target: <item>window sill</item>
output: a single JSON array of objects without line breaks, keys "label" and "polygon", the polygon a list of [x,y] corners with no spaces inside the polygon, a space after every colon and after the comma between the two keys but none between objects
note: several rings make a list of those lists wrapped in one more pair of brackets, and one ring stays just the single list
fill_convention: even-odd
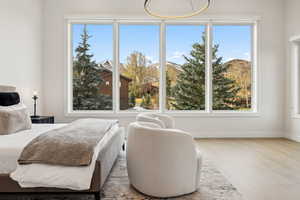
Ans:
[{"label": "window sill", "polygon": [[[171,116],[180,118],[184,117],[197,118],[256,118],[260,117],[260,113],[258,112],[249,112],[227,111],[223,111],[213,112],[209,113],[205,111],[167,111],[163,113]],[[67,117],[93,117],[114,118],[135,118],[137,114],[142,113],[140,112],[135,112],[121,111],[117,112],[109,111],[75,111],[71,112],[68,112],[64,115]],[[151,112],[160,113],[162,112],[156,111],[147,111],[145,112]],[[300,114],[299,117],[300,119]]]},{"label": "window sill", "polygon": [[300,114],[293,114],[291,118],[294,119],[300,119]]}]

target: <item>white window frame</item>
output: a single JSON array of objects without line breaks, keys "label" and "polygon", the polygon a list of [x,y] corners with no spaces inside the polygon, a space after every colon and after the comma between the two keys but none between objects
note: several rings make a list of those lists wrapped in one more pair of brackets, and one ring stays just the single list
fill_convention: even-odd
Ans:
[{"label": "white window frame", "polygon": [[291,38],[290,39],[290,49],[291,55],[290,59],[291,69],[291,95],[292,99],[291,116],[293,118],[300,118],[300,90],[299,92],[300,86],[300,34],[299,36],[295,36]]},{"label": "white window frame", "polygon": [[[66,68],[65,72],[66,76],[65,87],[65,116],[74,117],[132,117],[139,113],[138,111],[121,111],[120,108],[119,88],[117,87],[119,80],[119,27],[120,24],[139,24],[146,25],[148,24],[160,26],[159,50],[160,70],[159,107],[159,110],[142,111],[145,112],[153,112],[166,113],[174,116],[187,117],[260,117],[258,96],[259,92],[258,75],[258,67],[259,59],[258,54],[259,44],[258,35],[259,21],[257,17],[250,19],[227,19],[229,20],[217,19],[180,20],[176,21],[143,19],[108,19],[100,18],[66,17],[65,20],[66,27],[65,32],[65,53],[66,51],[65,58]],[[73,66],[72,53],[72,24],[113,24],[113,83],[113,109],[108,111],[104,110],[92,111],[73,111],[72,106],[73,91],[72,84],[72,72]],[[165,69],[166,57],[166,25],[205,25],[206,27],[206,80],[206,89],[205,94],[206,98],[205,105],[206,103],[205,110],[201,111],[183,110],[185,111],[167,110],[165,105],[166,101],[166,85],[165,81],[166,73]],[[251,56],[252,66],[251,70],[252,80],[252,94],[251,111],[218,111],[212,110],[212,75],[211,50],[213,38],[212,31],[212,25],[252,25],[252,43]]]}]

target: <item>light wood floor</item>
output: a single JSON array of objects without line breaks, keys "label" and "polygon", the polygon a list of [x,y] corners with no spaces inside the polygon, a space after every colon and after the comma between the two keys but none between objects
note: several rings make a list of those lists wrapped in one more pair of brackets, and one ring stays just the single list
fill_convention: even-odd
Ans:
[{"label": "light wood floor", "polygon": [[300,200],[300,143],[298,143],[284,139],[201,139],[197,141],[198,145],[202,151],[204,156],[213,161],[216,166],[222,173],[242,194],[245,200]]}]

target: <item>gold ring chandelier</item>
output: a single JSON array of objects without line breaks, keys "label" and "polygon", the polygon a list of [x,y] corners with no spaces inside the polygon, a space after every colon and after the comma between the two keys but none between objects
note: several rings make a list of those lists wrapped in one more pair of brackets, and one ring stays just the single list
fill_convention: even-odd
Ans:
[{"label": "gold ring chandelier", "polygon": [[198,15],[206,10],[210,7],[211,1],[212,0],[207,0],[207,2],[205,6],[201,7],[195,11],[194,11],[191,13],[186,14],[182,15],[175,16],[161,15],[158,13],[152,12],[150,8],[150,4],[151,0],[145,0],[144,4],[144,8],[145,12],[151,16],[163,19],[179,19],[192,17]]}]

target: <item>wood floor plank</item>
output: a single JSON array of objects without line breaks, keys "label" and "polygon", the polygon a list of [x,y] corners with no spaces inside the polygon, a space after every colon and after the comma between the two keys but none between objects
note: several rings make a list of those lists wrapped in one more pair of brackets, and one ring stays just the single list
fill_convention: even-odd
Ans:
[{"label": "wood floor plank", "polygon": [[243,195],[246,200],[300,200],[300,143],[284,139],[198,139],[197,143],[204,156],[213,161],[216,166]]}]

